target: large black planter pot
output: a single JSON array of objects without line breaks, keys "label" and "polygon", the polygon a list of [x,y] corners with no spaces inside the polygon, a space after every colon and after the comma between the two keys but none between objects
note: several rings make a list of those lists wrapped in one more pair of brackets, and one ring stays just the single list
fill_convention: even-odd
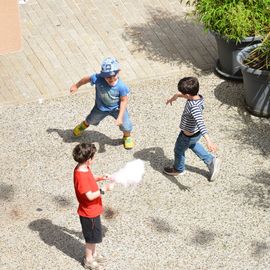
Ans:
[{"label": "large black planter pot", "polygon": [[243,76],[244,90],[244,94],[246,109],[252,114],[256,116],[265,117],[270,117],[270,71],[253,69],[243,64],[243,62],[252,50],[258,46],[259,44],[247,47],[238,53],[237,57],[237,61],[240,65]]},{"label": "large black planter pot", "polygon": [[235,43],[237,42],[231,40],[227,40],[223,37],[215,33],[212,33],[215,37],[217,44],[218,55],[219,59],[218,59],[216,64],[216,68],[215,68],[218,74],[226,78],[236,80],[242,80],[242,75],[241,70],[238,63],[237,64],[236,58],[237,54],[244,48],[251,45],[256,44],[261,42],[261,39],[257,37],[248,37],[243,40],[239,43]]}]

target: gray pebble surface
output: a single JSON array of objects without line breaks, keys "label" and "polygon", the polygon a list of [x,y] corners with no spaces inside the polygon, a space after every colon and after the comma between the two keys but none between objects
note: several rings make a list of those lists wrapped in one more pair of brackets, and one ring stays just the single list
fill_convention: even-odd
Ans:
[{"label": "gray pebble surface", "polygon": [[[116,186],[114,190],[105,194],[102,199],[106,210],[102,218],[105,236],[98,248],[107,258],[106,269],[115,270],[146,270],[177,269],[181,270],[250,269],[262,270],[270,269],[270,170],[270,120],[251,116],[244,108],[242,83],[224,81],[213,74],[201,73],[190,68],[183,68],[183,72],[166,77],[127,83],[130,87],[129,110],[134,127],[135,148],[129,151],[125,150],[121,144],[121,133],[114,123],[113,118],[107,118],[97,127],[88,128],[79,139],[72,136],[72,130],[89,112],[94,104],[94,88],[89,85],[74,95],[21,105],[0,107],[1,127],[1,144],[0,148],[1,168],[0,196],[1,250],[0,260],[1,270],[22,269],[82,269],[81,263],[84,250],[84,244],[77,212],[77,204],[73,187],[73,170],[76,164],[72,158],[72,150],[78,142],[94,142],[99,150],[92,168],[95,174],[113,173],[135,158],[145,160],[145,174],[141,183],[136,187]],[[187,173],[183,176],[169,177],[162,174],[163,167],[172,164],[174,144],[179,131],[179,122],[185,101],[179,99],[171,107],[164,102],[176,92],[179,78],[188,75],[199,76],[201,92],[206,102],[204,113],[205,122],[211,138],[218,146],[218,155],[222,161],[222,169],[216,182],[208,182],[208,169],[191,151],[187,152],[186,161]]]}]

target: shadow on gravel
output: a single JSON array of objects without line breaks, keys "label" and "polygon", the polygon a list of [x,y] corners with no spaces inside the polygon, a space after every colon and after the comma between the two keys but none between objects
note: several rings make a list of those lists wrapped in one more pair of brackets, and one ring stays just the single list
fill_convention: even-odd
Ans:
[{"label": "shadow on gravel", "polygon": [[250,177],[252,183],[249,184],[245,186],[240,190],[236,190],[235,193],[238,194],[244,194],[246,200],[245,202],[250,205],[263,208],[267,211],[270,207],[270,173],[265,171],[256,174]]},{"label": "shadow on gravel", "polygon": [[265,242],[253,241],[251,245],[252,251],[252,257],[258,260],[262,259],[262,258],[270,253],[270,246]]},{"label": "shadow on gravel", "polygon": [[240,189],[233,192],[236,194],[242,194],[246,197],[245,203],[258,207],[264,208],[266,212],[270,207],[270,173],[263,171],[262,171],[250,177],[252,183],[246,185]]},{"label": "shadow on gravel", "polygon": [[204,176],[208,181],[209,176],[209,172],[208,170],[204,170],[190,165],[184,165],[186,166],[186,170],[191,172]]},{"label": "shadow on gravel", "polygon": [[53,133],[57,133],[63,140],[64,142],[69,143],[77,142],[79,143],[83,142],[92,143],[98,143],[99,145],[98,152],[101,153],[105,152],[105,145],[109,145],[114,146],[122,145],[123,141],[122,139],[112,139],[102,133],[95,131],[91,130],[87,130],[83,132],[81,136],[77,137],[74,137],[72,129],[64,130],[54,128],[50,128],[46,130],[49,134]]},{"label": "shadow on gravel", "polygon": [[217,99],[222,103],[220,106],[227,106],[227,110],[233,107],[237,107],[239,112],[240,111],[245,111],[244,106],[243,87],[243,83],[237,82],[225,81],[221,83],[214,89],[214,94]]},{"label": "shadow on gravel", "polygon": [[[31,222],[28,226],[31,230],[39,232],[40,239],[45,243],[50,246],[54,246],[68,256],[76,260],[81,263],[84,255],[84,245],[82,241],[84,242],[82,233],[77,231],[67,229],[67,228],[63,227],[53,224],[51,220],[45,219],[39,219]],[[105,235],[107,229],[104,225],[102,228]]]},{"label": "shadow on gravel", "polygon": [[[151,166],[154,170],[159,172],[174,184],[178,186],[180,190],[186,191],[190,191],[190,187],[184,185],[179,182],[176,177],[163,174],[163,170],[164,164],[170,164],[173,162],[165,156],[164,153],[163,149],[159,147],[150,147],[152,148],[147,148],[140,151],[138,151],[134,153],[134,157],[145,161],[149,161]],[[199,169],[191,166],[186,165],[187,170],[197,173],[205,175],[205,171]]]},{"label": "shadow on gravel", "polygon": [[14,189],[12,185],[9,185],[4,183],[0,183],[0,200],[7,201],[12,201],[14,197]]},{"label": "shadow on gravel", "polygon": [[[235,133],[239,135],[234,138],[243,144],[251,145],[254,149],[258,149],[262,155],[266,156],[270,156],[270,145],[269,141],[270,131],[270,121],[266,121],[269,119],[261,118],[256,118],[252,117],[250,113],[245,110],[244,104],[243,89],[243,85],[239,83],[227,82],[223,82],[215,88],[214,92],[217,99],[222,103],[221,106],[227,106],[227,109],[236,108],[238,113],[241,118],[242,122],[245,124],[245,128],[236,128]],[[235,120],[239,120],[238,118]]]},{"label": "shadow on gravel", "polygon": [[154,227],[155,230],[161,233],[176,233],[176,230],[171,226],[170,225],[167,221],[156,217],[151,217],[150,219],[151,223],[151,227]]},{"label": "shadow on gravel", "polygon": [[202,246],[207,245],[214,241],[215,237],[215,234],[213,232],[206,230],[198,230],[195,234],[193,238],[191,239],[191,243],[195,244],[196,245],[200,245]]},{"label": "shadow on gravel", "polygon": [[[133,44],[134,49],[130,48],[131,53],[135,54],[138,52],[145,52],[148,59],[164,63],[168,63],[179,66],[184,63],[187,65],[201,69],[205,73],[212,72],[217,57],[216,48],[216,44],[213,37],[209,34],[205,33],[200,25],[184,18],[159,8],[149,7],[148,11],[150,19],[145,23],[133,25],[126,28],[122,38],[128,42]],[[209,59],[208,63],[205,61]]]},{"label": "shadow on gravel", "polygon": [[115,219],[119,214],[118,210],[111,207],[109,207],[105,206],[104,210],[103,215],[104,218],[110,220]]},{"label": "shadow on gravel", "polygon": [[266,157],[270,157],[270,145],[269,141],[270,135],[270,121],[267,122],[268,119],[259,119],[255,122],[249,115],[248,119],[246,116],[245,122],[246,126],[238,131],[239,134],[238,139],[242,145],[243,144],[250,145],[255,149],[259,150],[262,155]]},{"label": "shadow on gravel", "polygon": [[76,260],[81,263],[82,259],[84,255],[84,246],[79,239],[82,239],[82,235],[80,232],[69,230],[64,227],[59,226],[52,223],[51,220],[45,219],[39,219],[30,223],[28,227],[33,231],[38,231],[40,237],[43,242],[50,246],[54,246],[68,256]]},{"label": "shadow on gravel", "polygon": [[53,200],[59,207],[63,208],[66,208],[72,205],[72,203],[71,199],[58,195],[60,196],[55,196],[54,195]]}]

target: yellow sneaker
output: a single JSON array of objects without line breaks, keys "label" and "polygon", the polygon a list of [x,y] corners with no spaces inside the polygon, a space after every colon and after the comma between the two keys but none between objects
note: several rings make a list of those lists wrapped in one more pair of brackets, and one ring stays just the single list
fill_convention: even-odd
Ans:
[{"label": "yellow sneaker", "polygon": [[76,126],[73,130],[74,137],[75,136],[80,136],[83,131],[88,127],[84,122],[84,121],[82,122]]},{"label": "yellow sneaker", "polygon": [[134,146],[134,142],[132,138],[133,137],[123,137],[124,148],[127,149],[132,149]]}]

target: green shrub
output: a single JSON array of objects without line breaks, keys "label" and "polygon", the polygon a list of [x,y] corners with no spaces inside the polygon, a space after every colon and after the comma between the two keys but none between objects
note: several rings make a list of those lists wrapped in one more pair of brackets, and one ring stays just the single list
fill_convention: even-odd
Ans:
[{"label": "green shrub", "polygon": [[261,44],[252,51],[248,56],[244,63],[250,67],[255,69],[266,70],[270,71],[270,32],[269,32]]},{"label": "green shrub", "polygon": [[239,42],[246,37],[251,36],[264,36],[269,31],[270,21],[270,0],[196,0],[185,1],[188,4],[193,4],[195,8],[194,12],[199,21],[204,25],[205,29],[215,32],[226,38]]}]

